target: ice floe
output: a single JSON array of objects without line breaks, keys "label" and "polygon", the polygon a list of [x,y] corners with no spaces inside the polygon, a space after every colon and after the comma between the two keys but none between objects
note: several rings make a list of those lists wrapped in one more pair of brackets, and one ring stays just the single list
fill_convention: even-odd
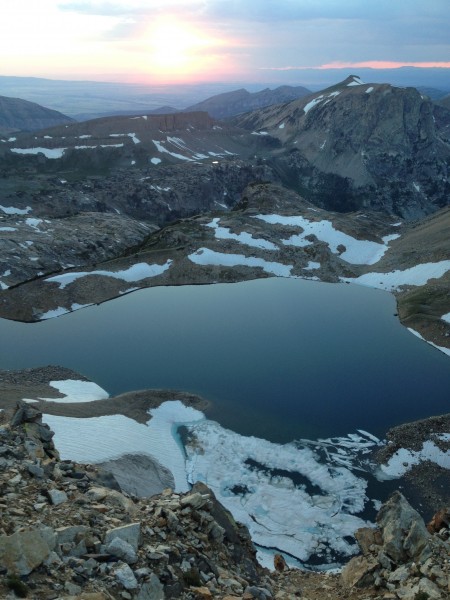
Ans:
[{"label": "ice floe", "polygon": [[45,414],[43,419],[55,433],[55,442],[62,459],[76,460],[80,462],[96,463],[120,457],[125,454],[138,453],[149,455],[170,470],[174,476],[176,492],[184,492],[189,490],[186,473],[184,451],[177,432],[177,424],[187,424],[204,419],[204,414],[191,407],[186,407],[178,400],[164,402],[158,407],[149,411],[151,418],[146,424],[142,424],[122,415],[116,415],[82,419],[78,418],[62,417]]},{"label": "ice floe", "polygon": [[267,273],[282,277],[290,277],[293,266],[275,262],[269,262],[259,258],[236,254],[227,254],[218,252],[205,248],[199,248],[196,252],[189,255],[188,257],[194,264],[203,265],[237,266],[260,267]]},{"label": "ice floe", "polygon": [[219,224],[220,218],[214,218],[211,222],[205,225],[206,226],[214,229],[214,234],[217,239],[231,239],[237,241],[242,244],[253,247],[269,250],[276,250],[279,248],[274,244],[267,240],[253,237],[250,233],[242,232],[238,234],[231,233],[229,228],[221,227]]},{"label": "ice floe", "polygon": [[[313,243],[305,238],[310,235],[314,235],[319,240],[328,244],[330,251],[338,255],[344,260],[352,264],[374,264],[379,261],[388,249],[388,242],[395,238],[391,236],[385,236],[383,244],[370,241],[357,239],[334,228],[333,223],[327,220],[315,221],[311,221],[301,216],[287,216],[274,214],[266,215],[259,214],[253,217],[270,224],[275,224],[295,226],[303,229],[302,233],[292,236],[288,239],[281,241],[285,245],[290,245],[298,247],[305,247]],[[341,253],[338,249],[339,246],[344,246],[345,250]]]},{"label": "ice floe", "polygon": [[61,290],[77,279],[88,276],[106,276],[130,282],[134,282],[159,275],[169,269],[173,261],[169,259],[162,265],[156,264],[138,263],[133,265],[127,269],[115,272],[111,271],[103,271],[103,270],[87,272],[76,272],[66,273],[48,278],[44,281],[58,283]]},{"label": "ice floe", "polygon": [[[358,514],[363,511],[368,500],[366,493],[367,482],[336,462],[327,465],[321,459],[316,447],[301,446],[294,444],[281,445],[253,437],[246,437],[225,429],[215,422],[205,420],[188,426],[187,465],[189,482],[202,481],[212,488],[218,498],[232,513],[235,519],[243,523],[249,528],[253,541],[259,546],[283,552],[305,563],[314,555],[326,563],[334,562],[357,551],[356,547],[348,539],[356,529],[367,524]],[[357,435],[358,440],[349,440],[349,446],[374,446],[374,441]],[[349,452],[343,448],[343,456],[348,456]],[[333,441],[324,441],[332,447]]]},{"label": "ice floe", "polygon": [[444,274],[450,270],[450,260],[446,260],[435,263],[422,263],[405,270],[395,270],[387,273],[375,272],[367,273],[355,278],[341,278],[341,280],[366,286],[382,289],[389,291],[397,291],[403,286],[421,286],[426,284],[430,279],[437,278],[441,278]]}]

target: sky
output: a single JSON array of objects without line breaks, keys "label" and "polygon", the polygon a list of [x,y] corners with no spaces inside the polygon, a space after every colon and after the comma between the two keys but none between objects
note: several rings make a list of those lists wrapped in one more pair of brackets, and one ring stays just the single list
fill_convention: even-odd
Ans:
[{"label": "sky", "polygon": [[435,66],[450,69],[450,0],[145,0],[13,0],[3,1],[0,22],[0,75],[7,75],[146,83],[197,83],[207,81],[298,81],[308,70],[344,67],[354,71],[361,67],[386,68],[405,66]]}]

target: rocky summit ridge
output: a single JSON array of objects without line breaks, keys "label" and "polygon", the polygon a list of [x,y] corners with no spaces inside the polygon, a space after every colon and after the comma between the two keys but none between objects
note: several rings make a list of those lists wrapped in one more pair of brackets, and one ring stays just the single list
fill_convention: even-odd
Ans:
[{"label": "rocky summit ridge", "polygon": [[147,498],[138,498],[122,491],[111,474],[93,465],[82,465],[72,461],[61,461],[52,440],[53,435],[37,409],[20,401],[10,415],[2,412],[0,424],[0,486],[2,493],[0,504],[0,597],[6,600],[22,597],[40,600],[160,600],[167,598],[242,600],[294,599],[403,600],[445,600],[450,595],[450,572],[449,509],[440,510],[426,528],[422,518],[397,491],[379,511],[376,527],[358,530],[355,534],[362,552],[345,566],[341,574],[306,572],[288,568],[282,556],[275,555],[273,572],[264,569],[256,562],[254,550],[246,528],[236,523],[207,486],[198,482],[186,494],[177,494],[168,489],[161,494]]}]

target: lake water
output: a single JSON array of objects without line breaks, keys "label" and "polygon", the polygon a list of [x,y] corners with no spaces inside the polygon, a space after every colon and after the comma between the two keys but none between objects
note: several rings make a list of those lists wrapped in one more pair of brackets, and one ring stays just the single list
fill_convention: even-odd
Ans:
[{"label": "lake water", "polygon": [[136,292],[110,302],[36,324],[26,324],[0,320],[1,353],[0,368],[15,369],[55,364],[71,368],[94,380],[112,395],[131,390],[147,388],[174,388],[199,394],[213,402],[207,416],[239,434],[257,436],[276,442],[341,435],[361,429],[382,437],[387,428],[399,423],[449,411],[450,359],[408,332],[394,315],[396,309],[394,297],[382,291],[345,284],[328,284],[310,281],[272,278],[234,284],[153,288]]}]

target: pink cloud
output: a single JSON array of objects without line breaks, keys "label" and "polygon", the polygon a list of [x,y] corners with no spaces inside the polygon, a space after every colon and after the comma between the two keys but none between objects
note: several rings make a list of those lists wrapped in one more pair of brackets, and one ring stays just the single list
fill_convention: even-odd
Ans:
[{"label": "pink cloud", "polygon": [[385,69],[394,69],[404,67],[431,68],[441,68],[450,69],[450,62],[439,61],[421,62],[372,61],[365,61],[361,62],[335,62],[312,67],[304,66],[265,67],[259,70],[282,71],[304,70],[315,69],[323,70],[327,69],[360,68]]},{"label": "pink cloud", "polygon": [[431,68],[450,68],[450,62],[437,61],[421,62],[386,61],[376,61],[350,62],[335,62],[322,65],[317,68],[322,69],[345,68],[361,68],[384,69],[392,69],[404,67]]}]

